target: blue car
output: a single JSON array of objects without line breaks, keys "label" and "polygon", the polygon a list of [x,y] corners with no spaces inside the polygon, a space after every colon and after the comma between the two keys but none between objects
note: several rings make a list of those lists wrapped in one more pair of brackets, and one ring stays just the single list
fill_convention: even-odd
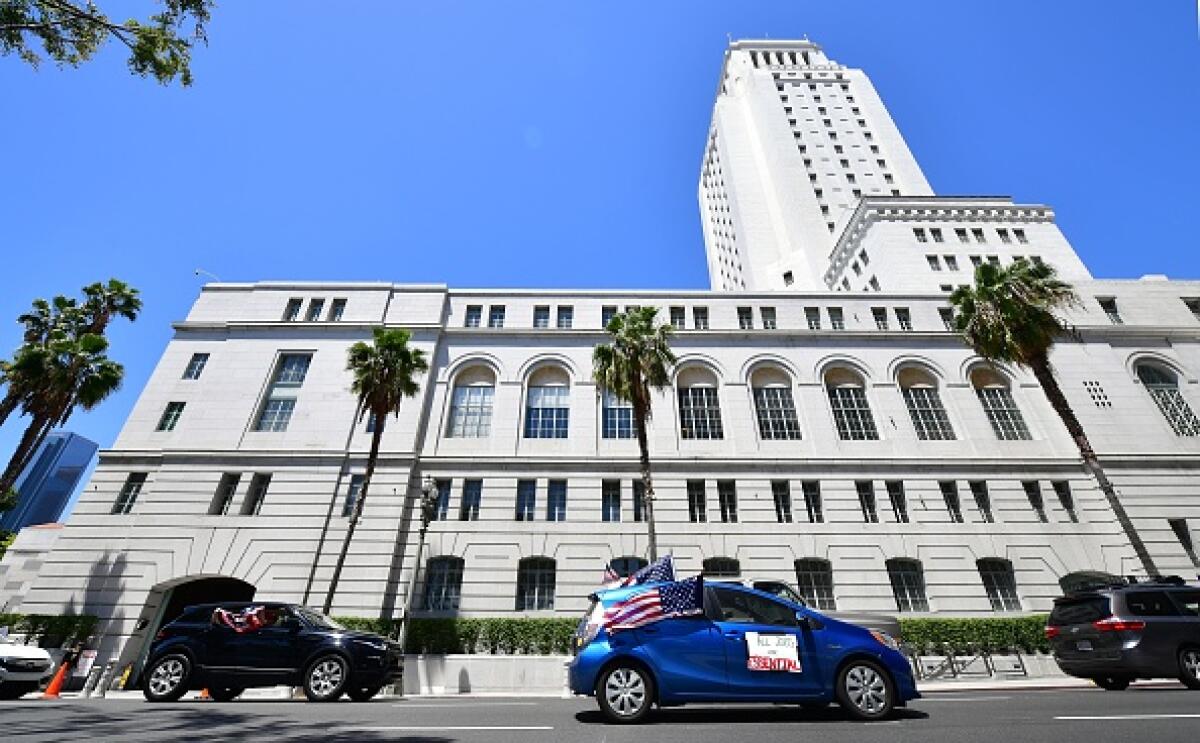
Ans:
[{"label": "blue car", "polygon": [[665,584],[646,584],[597,592],[574,637],[574,658],[569,665],[569,683],[574,694],[595,696],[602,713],[613,723],[635,723],[644,720],[654,705],[664,707],[696,702],[798,703],[805,708],[822,708],[835,701],[856,719],[871,721],[884,718],[919,696],[909,664],[890,635],[825,617],[808,608],[765,592],[730,583],[704,583],[703,613],[669,618],[631,629],[608,632],[603,626],[604,613],[610,606]]}]

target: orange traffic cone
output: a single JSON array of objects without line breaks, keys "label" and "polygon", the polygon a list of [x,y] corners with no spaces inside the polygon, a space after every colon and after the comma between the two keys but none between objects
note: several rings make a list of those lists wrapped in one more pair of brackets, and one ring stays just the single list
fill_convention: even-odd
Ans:
[{"label": "orange traffic cone", "polygon": [[43,699],[58,699],[68,671],[70,664],[64,660],[60,665],[54,677],[43,695]]},{"label": "orange traffic cone", "polygon": [[203,688],[198,698],[202,700],[211,700],[211,696],[209,692],[208,688]]}]

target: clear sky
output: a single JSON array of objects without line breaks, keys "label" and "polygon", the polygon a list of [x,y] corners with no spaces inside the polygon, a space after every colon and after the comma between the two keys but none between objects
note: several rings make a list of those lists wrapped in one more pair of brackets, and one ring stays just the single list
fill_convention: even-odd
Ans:
[{"label": "clear sky", "polygon": [[[1054,206],[1062,229],[1097,277],[1200,277],[1197,225],[1200,159],[1200,52],[1196,1],[941,0],[937,2],[644,0],[354,2],[225,0],[214,12],[209,46],[195,51],[193,88],[166,87],[129,75],[116,45],[80,69],[30,68],[12,57],[0,58],[0,128],[6,143],[0,218],[0,352],[7,353],[20,341],[15,318],[35,297],[77,292],[84,283],[116,276],[141,289],[146,307],[140,320],[114,327],[112,355],[128,367],[124,389],[91,414],[77,414],[67,426],[109,447],[172,333],[170,323],[184,317],[202,282],[192,272],[199,267],[225,280],[338,279],[445,283],[455,287],[707,288],[696,192],[703,147],[727,34],[737,38],[811,38],[841,64],[866,69],[938,194],[1001,194]],[[99,0],[112,16],[146,12],[152,2]],[[7,461],[25,422],[12,420],[0,432],[0,455]]]}]

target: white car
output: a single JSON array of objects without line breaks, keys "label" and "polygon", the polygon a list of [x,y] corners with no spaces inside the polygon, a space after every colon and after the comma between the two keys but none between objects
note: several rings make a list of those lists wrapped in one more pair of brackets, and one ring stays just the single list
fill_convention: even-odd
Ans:
[{"label": "white car", "polygon": [[48,652],[42,648],[32,645],[17,644],[7,637],[0,637],[0,700],[18,699],[25,694],[37,689],[43,680],[49,676],[54,664]]}]

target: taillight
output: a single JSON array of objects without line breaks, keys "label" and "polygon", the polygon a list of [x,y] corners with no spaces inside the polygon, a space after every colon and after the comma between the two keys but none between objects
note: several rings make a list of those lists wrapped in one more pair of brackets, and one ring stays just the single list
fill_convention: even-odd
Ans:
[{"label": "taillight", "polygon": [[1100,632],[1111,631],[1143,630],[1147,624],[1143,621],[1137,620],[1125,620],[1114,617],[1109,618],[1093,622],[1093,627]]},{"label": "taillight", "polygon": [[1045,637],[1048,639],[1052,639],[1056,637],[1060,634],[1060,628],[1056,626],[1046,626],[1044,629]]}]

